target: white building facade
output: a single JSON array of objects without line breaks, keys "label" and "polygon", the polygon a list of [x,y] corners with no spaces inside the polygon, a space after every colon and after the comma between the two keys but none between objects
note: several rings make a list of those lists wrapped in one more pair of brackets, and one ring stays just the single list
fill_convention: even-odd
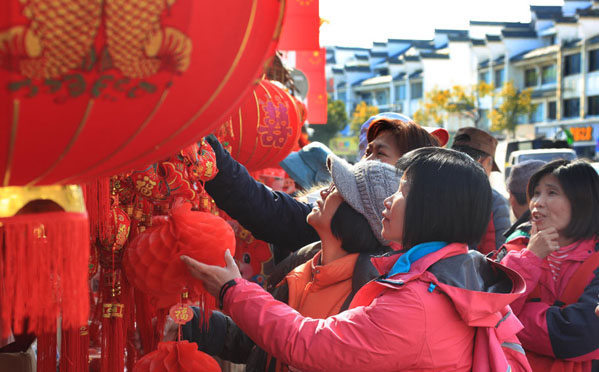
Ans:
[{"label": "white building facade", "polygon": [[[537,104],[535,113],[521,119],[517,131],[518,136],[530,138],[541,136],[554,137],[563,135],[564,129],[568,129],[574,137],[573,147],[581,156],[595,157],[599,144],[599,1],[565,1],[563,6],[531,6],[531,23],[521,23],[472,21],[468,30],[450,30],[436,29],[433,40],[414,40],[390,39],[382,43],[374,43],[372,48],[327,47],[327,76],[329,91],[333,99],[344,100],[349,116],[360,101],[377,106],[380,111],[393,111],[412,116],[419,107],[426,93],[436,88],[447,89],[454,85],[471,86],[482,80],[493,84],[498,91],[504,83],[511,80],[518,89],[532,88],[533,103]],[[489,128],[487,114],[497,102],[489,97],[482,100],[483,118],[479,126]],[[471,125],[470,121],[462,122],[443,123],[448,130],[455,131],[461,126]]]}]

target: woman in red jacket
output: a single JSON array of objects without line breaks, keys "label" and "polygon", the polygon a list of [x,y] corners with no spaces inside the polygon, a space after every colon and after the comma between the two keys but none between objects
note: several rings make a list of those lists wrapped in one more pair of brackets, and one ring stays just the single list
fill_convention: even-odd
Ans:
[{"label": "woman in red jacket", "polygon": [[532,176],[527,187],[532,224],[530,241],[523,240],[521,250],[511,250],[501,263],[518,271],[526,280],[526,292],[512,304],[512,308],[525,327],[518,335],[527,352],[531,365],[535,371],[592,371],[593,360],[599,369],[599,319],[593,314],[599,293],[599,177],[591,165],[582,161],[556,160],[545,165]]},{"label": "woman in red jacket", "polygon": [[517,273],[485,259],[478,251],[468,251],[467,245],[479,241],[487,226],[491,205],[491,189],[484,170],[467,155],[441,148],[423,148],[407,153],[397,165],[404,172],[398,191],[386,200],[382,236],[402,244],[404,251],[373,259],[374,265],[383,275],[362,287],[355,296],[348,311],[323,319],[304,317],[286,305],[276,301],[260,287],[241,279],[230,254],[226,254],[227,267],[208,266],[183,256],[193,276],[203,281],[206,289],[217,296],[225,312],[259,345],[295,370],[310,371],[508,371],[528,371],[529,367],[515,334],[522,327],[506,305],[523,293],[524,283]]}]

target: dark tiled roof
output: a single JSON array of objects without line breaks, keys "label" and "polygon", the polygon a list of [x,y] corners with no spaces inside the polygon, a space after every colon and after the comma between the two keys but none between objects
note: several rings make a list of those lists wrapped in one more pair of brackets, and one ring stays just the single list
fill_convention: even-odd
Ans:
[{"label": "dark tiled roof", "polygon": [[438,50],[442,49],[447,48],[448,44],[449,43],[444,43],[434,49]]},{"label": "dark tiled roof", "polygon": [[369,78],[363,78],[365,79],[361,79],[351,84],[353,87],[358,86],[363,82]]},{"label": "dark tiled roof", "polygon": [[345,71],[350,72],[371,72],[371,68],[368,66],[346,66],[345,69]]},{"label": "dark tiled roof", "polygon": [[335,49],[340,50],[357,51],[365,51],[367,52],[371,49],[367,48],[352,47],[336,46],[335,46]]},{"label": "dark tiled roof", "polygon": [[589,8],[585,9],[578,9],[577,12],[578,16],[581,17],[590,17],[595,18],[599,17],[599,9],[596,9]]},{"label": "dark tiled roof", "polygon": [[519,31],[505,30],[505,29],[501,31],[502,33],[503,38],[535,38],[538,36],[537,35],[536,31],[532,30],[525,30]]},{"label": "dark tiled roof", "polygon": [[413,42],[415,40],[413,39],[388,39],[388,43],[404,43],[408,44]]},{"label": "dark tiled roof", "polygon": [[487,34],[486,37],[486,41],[489,42],[500,42],[501,40],[501,36],[497,35],[491,35]]},{"label": "dark tiled roof", "polygon": [[387,52],[375,52],[371,51],[370,54],[371,57],[383,57],[383,58],[388,56]]},{"label": "dark tiled roof", "polygon": [[557,16],[555,14],[549,13],[537,13],[536,16],[537,19],[540,20],[555,20],[553,19]]},{"label": "dark tiled roof", "polygon": [[404,56],[404,60],[407,61],[413,62],[418,61],[420,61],[420,57],[415,55],[411,56]]},{"label": "dark tiled roof", "polygon": [[449,59],[449,54],[433,53],[420,53],[420,57],[423,59]]},{"label": "dark tiled roof", "polygon": [[556,23],[559,23],[574,24],[578,21],[576,17],[568,17],[560,15],[553,18]]},{"label": "dark tiled roof", "polygon": [[597,44],[599,43],[599,36],[595,36],[588,40],[588,43],[592,45]]},{"label": "dark tiled roof", "polygon": [[472,20],[469,22],[471,26],[500,26],[508,28],[510,28],[527,29],[531,27],[530,23],[509,22],[505,22],[483,21],[472,21]]},{"label": "dark tiled roof", "polygon": [[373,45],[376,46],[385,46],[388,44],[385,42],[373,42]]},{"label": "dark tiled roof", "polygon": [[500,56],[494,60],[494,64],[500,64],[504,63],[505,55],[502,55]]},{"label": "dark tiled roof", "polygon": [[434,31],[435,33],[444,34],[463,35],[468,35],[468,30],[448,29],[435,29]]},{"label": "dark tiled roof", "polygon": [[333,67],[332,69],[333,73],[343,73],[344,69],[340,68]]},{"label": "dark tiled roof", "polygon": [[389,64],[400,65],[404,63],[404,61],[400,59],[398,58],[400,57],[388,57],[387,60]]},{"label": "dark tiled roof", "polygon": [[557,53],[559,49],[559,45],[552,45],[539,48],[528,50],[511,57],[510,61],[514,62],[522,60],[531,59],[535,58],[549,55]]},{"label": "dark tiled roof", "polygon": [[452,34],[448,35],[448,40],[452,42],[469,42],[470,40],[469,36],[467,34],[463,35],[455,35]]},{"label": "dark tiled roof", "polygon": [[531,5],[530,8],[531,12],[542,13],[557,13],[561,14],[562,10],[562,6],[535,6]]},{"label": "dark tiled roof", "polygon": [[346,84],[345,82],[340,82],[342,83],[337,84],[337,88],[344,88]]},{"label": "dark tiled roof", "polygon": [[402,72],[393,77],[393,80],[400,80],[404,79],[406,74],[405,72]]},{"label": "dark tiled roof", "polygon": [[485,60],[485,61],[479,63],[479,68],[483,68],[488,67],[489,63],[489,60]]},{"label": "dark tiled roof", "polygon": [[471,20],[470,22],[469,20],[469,24],[473,26],[504,26],[504,22],[483,21],[475,21]]},{"label": "dark tiled roof", "polygon": [[423,71],[422,70],[418,70],[409,75],[409,79],[416,78],[420,77]]},{"label": "dark tiled roof", "polygon": [[358,60],[366,61],[370,58],[368,56],[364,55],[355,54],[355,58]]},{"label": "dark tiled roof", "polygon": [[336,63],[335,56],[333,55],[334,56],[327,57],[326,62],[327,63],[333,64]]},{"label": "dark tiled roof", "polygon": [[473,46],[484,46],[486,45],[486,41],[483,39],[472,39],[470,40]]},{"label": "dark tiled roof", "polygon": [[563,43],[563,48],[566,49],[571,49],[577,47],[581,40],[582,39],[577,38],[570,41]]}]

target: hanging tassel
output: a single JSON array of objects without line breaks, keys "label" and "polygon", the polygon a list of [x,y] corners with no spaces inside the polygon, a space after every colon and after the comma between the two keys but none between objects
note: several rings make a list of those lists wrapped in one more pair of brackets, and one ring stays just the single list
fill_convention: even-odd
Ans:
[{"label": "hanging tassel", "polygon": [[62,330],[61,342],[60,367],[60,372],[83,372],[88,370],[89,344],[89,334],[88,327],[86,326],[79,329]]},{"label": "hanging tassel", "polygon": [[50,333],[44,333],[38,334],[37,339],[37,372],[57,372],[56,364],[57,356],[56,352],[57,342],[57,337],[55,332]]},{"label": "hanging tassel", "polygon": [[[0,219],[0,231],[3,254],[0,258],[0,282],[2,286],[0,293],[0,314],[3,337],[12,328],[15,333],[30,332],[38,334],[56,332],[56,320],[61,313],[65,328],[77,328],[86,324],[89,312],[87,277],[87,266],[89,255],[89,229],[86,213],[49,212],[23,215]],[[27,330],[23,329],[24,319],[29,319]]]},{"label": "hanging tassel", "polygon": [[115,271],[103,269],[101,277],[103,287],[102,310],[101,359],[101,372],[119,372],[124,371],[125,349],[125,341],[126,333],[123,322],[124,306],[120,300],[121,291],[119,275],[121,271]]},{"label": "hanging tassel", "polygon": [[92,242],[96,242],[99,238],[109,236],[111,227],[111,222],[110,220],[112,216],[111,209],[111,191],[110,178],[103,178],[85,185],[83,187],[87,212],[88,212],[90,227],[90,237]]}]

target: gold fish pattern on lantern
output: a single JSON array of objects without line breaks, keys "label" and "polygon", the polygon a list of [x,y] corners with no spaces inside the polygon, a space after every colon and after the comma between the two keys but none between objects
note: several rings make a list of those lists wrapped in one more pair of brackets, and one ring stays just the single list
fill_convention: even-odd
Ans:
[{"label": "gold fish pattern on lantern", "polygon": [[[97,62],[97,53],[107,53],[109,58],[103,58],[105,65],[109,61],[110,67],[118,69],[125,78],[141,79],[155,74],[161,70],[176,72],[183,72],[189,67],[192,48],[192,42],[185,34],[175,28],[162,26],[160,17],[177,0],[19,0],[23,7],[22,14],[31,22],[27,25],[19,25],[0,31],[0,68],[17,72],[29,79],[57,79],[72,71]],[[105,28],[105,45],[99,52],[93,48],[101,25]]]}]

